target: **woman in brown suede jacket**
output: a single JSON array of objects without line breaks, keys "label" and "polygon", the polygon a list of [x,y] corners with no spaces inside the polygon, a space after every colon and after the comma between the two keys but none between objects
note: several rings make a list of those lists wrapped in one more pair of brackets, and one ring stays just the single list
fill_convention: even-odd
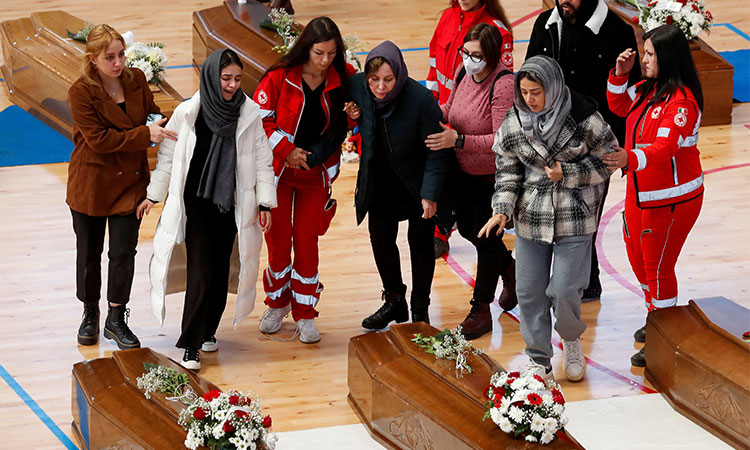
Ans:
[{"label": "woman in brown suede jacket", "polygon": [[166,131],[160,126],[166,118],[146,127],[147,114],[160,113],[141,70],[125,68],[125,42],[121,35],[110,26],[103,24],[93,28],[88,37],[82,75],[69,90],[68,99],[74,121],[73,140],[75,146],[70,159],[66,200],[71,210],[76,241],[76,273],[77,297],[84,305],[83,319],[78,331],[78,342],[83,345],[97,344],[99,331],[99,303],[101,287],[101,261],[106,225],[109,229],[109,262],[107,296],[109,307],[103,335],[115,341],[120,349],[140,347],[140,342],[128,327],[126,315],[134,271],[134,265],[140,220],[136,213],[136,207],[145,198],[149,177],[147,150],[151,142],[159,143],[164,137],[175,138],[174,133]]}]

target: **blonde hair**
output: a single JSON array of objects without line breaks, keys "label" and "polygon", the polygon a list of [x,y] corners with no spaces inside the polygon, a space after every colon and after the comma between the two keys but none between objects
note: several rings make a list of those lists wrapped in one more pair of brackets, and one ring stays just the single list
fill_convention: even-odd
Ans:
[{"label": "blonde hair", "polygon": [[[93,85],[100,86],[99,77],[96,66],[92,60],[105,51],[114,40],[119,40],[122,44],[124,49],[126,47],[124,39],[121,34],[112,27],[106,24],[98,24],[90,32],[86,44],[86,50],[83,60],[82,72],[84,80],[88,83]],[[128,81],[132,79],[133,75],[129,68],[124,67],[121,77]]]}]

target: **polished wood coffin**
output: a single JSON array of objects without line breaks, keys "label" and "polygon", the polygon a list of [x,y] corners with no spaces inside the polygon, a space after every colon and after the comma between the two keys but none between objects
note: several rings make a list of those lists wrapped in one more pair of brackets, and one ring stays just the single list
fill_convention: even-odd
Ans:
[{"label": "polished wood coffin", "polygon": [[188,375],[191,387],[199,397],[217,387],[168,358],[147,348],[114,352],[112,357],[81,362],[73,365],[72,398],[73,432],[84,450],[104,449],[151,449],[155,450],[184,449],[186,433],[177,423],[180,411],[185,407],[182,403],[166,400],[167,395],[157,392],[152,394],[150,399],[146,399],[142,391],[137,388],[137,378],[144,373],[143,362],[171,367]]},{"label": "polished wood coffin", "polygon": [[[468,362],[474,372],[457,378],[454,361],[437,359],[410,341],[412,335],[416,333],[432,336],[440,332],[426,323],[417,323],[391,326],[388,331],[359,335],[350,340],[348,354],[348,384],[350,391],[348,398],[350,404],[375,439],[391,449],[444,449],[448,450],[471,449],[519,449],[542,448],[542,446],[513,438],[501,430],[489,419],[482,421],[486,401],[483,394],[492,374],[504,369],[487,355],[469,355]],[[563,432],[546,447],[553,448],[582,448],[573,438]]]},{"label": "polished wood coffin", "polygon": [[743,307],[723,297],[690,300],[688,305],[663,309],[649,313],[646,326],[646,377],[666,398],[675,409],[721,439],[738,448],[750,448],[750,345],[742,341],[742,333],[750,330],[750,310]]},{"label": "polished wood coffin", "polygon": [[[30,17],[0,22],[0,43],[2,47],[3,60],[0,66],[10,100],[70,139],[72,134],[73,121],[67,100],[67,93],[72,83],[81,76],[82,58],[85,52],[85,44],[69,39],[66,29],[75,32],[85,26],[85,21],[62,11],[33,12]],[[169,116],[184,98],[165,81],[158,86],[150,84],[156,102],[164,115]]]},{"label": "polished wood coffin", "polygon": [[[733,97],[733,81],[734,67],[698,36],[690,42],[691,52],[699,77],[704,97],[704,106],[700,125],[716,125],[731,124]],[[632,18],[639,15],[637,10],[631,6],[609,0],[606,5],[633,28],[638,42],[639,54],[642,58],[643,52],[643,29],[633,22]],[[543,9],[551,9],[554,5],[554,0],[543,0]],[[614,68],[615,61],[611,61]]]},{"label": "polished wood coffin", "polygon": [[267,19],[270,9],[255,0],[249,0],[244,4],[240,4],[235,0],[226,0],[220,5],[193,13],[193,62],[196,68],[200,67],[208,55],[219,48],[230,48],[238,53],[244,65],[241,86],[245,93],[252,95],[265,71],[280,58],[280,54],[273,50],[274,46],[284,44],[278,33],[260,27],[261,22]]}]

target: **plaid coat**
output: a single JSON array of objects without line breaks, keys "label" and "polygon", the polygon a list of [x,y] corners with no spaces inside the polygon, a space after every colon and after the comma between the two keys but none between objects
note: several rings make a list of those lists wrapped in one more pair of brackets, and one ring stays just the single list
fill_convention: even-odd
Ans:
[{"label": "plaid coat", "polygon": [[[492,204],[494,214],[502,213],[513,220],[516,234],[523,238],[552,244],[557,237],[582,235],[593,233],[598,225],[598,212],[603,196],[606,181],[611,174],[601,159],[602,154],[610,151],[617,142],[610,128],[604,121],[592,100],[572,93],[572,108],[551,150],[540,143],[532,141],[524,134],[516,107],[511,108],[496,135],[493,147],[496,157],[496,181]],[[546,175],[544,167],[553,165],[560,160],[564,177],[554,184]]]}]

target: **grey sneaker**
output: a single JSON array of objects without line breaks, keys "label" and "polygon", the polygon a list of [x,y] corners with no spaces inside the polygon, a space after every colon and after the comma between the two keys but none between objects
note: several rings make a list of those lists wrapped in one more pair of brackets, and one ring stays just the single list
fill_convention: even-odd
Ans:
[{"label": "grey sneaker", "polygon": [[534,361],[533,359],[529,358],[529,362],[527,366],[524,371],[524,373],[529,374],[535,374],[540,376],[546,382],[552,380],[554,380],[554,376],[551,365],[547,366],[546,367]]},{"label": "grey sneaker", "polygon": [[321,338],[320,334],[316,327],[314,323],[314,319],[300,319],[297,323],[297,330],[299,333],[299,338],[301,342],[309,344],[318,342]]},{"label": "grey sneaker", "polygon": [[582,350],[580,338],[573,341],[567,341],[563,340],[564,359],[563,366],[566,376],[571,381],[580,381],[584,376],[586,368],[586,360]]},{"label": "grey sneaker", "polygon": [[291,312],[291,303],[282,308],[268,308],[261,319],[259,326],[261,332],[268,334],[272,334],[277,332],[280,330],[283,319],[285,317]]}]

